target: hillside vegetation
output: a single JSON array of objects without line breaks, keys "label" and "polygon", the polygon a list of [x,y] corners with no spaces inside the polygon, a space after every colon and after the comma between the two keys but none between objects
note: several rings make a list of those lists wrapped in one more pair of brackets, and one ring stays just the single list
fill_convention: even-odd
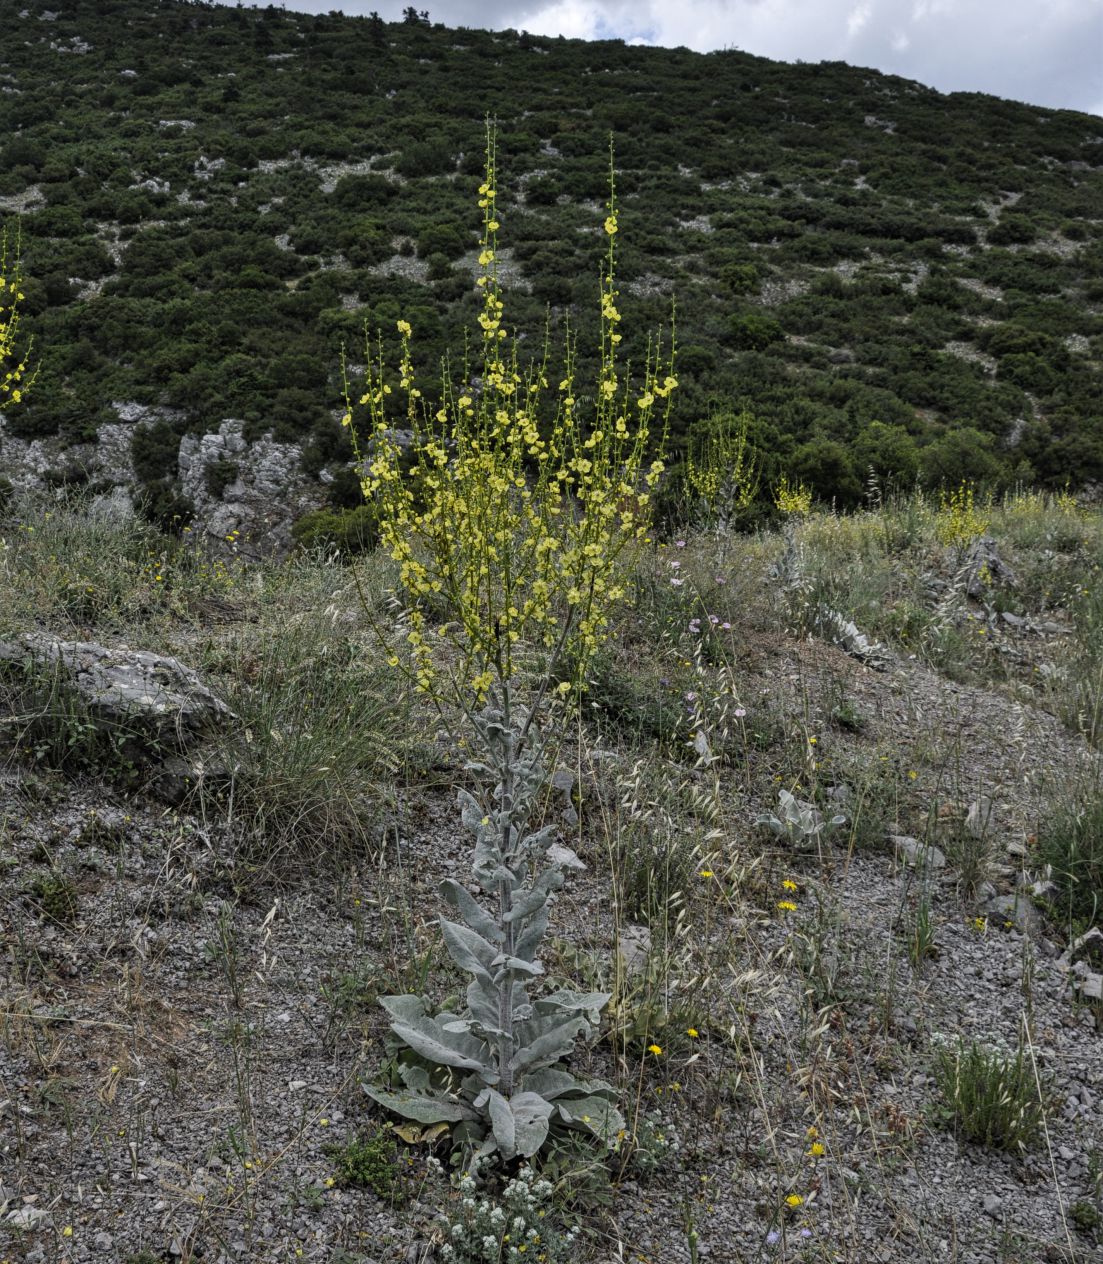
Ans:
[{"label": "hillside vegetation", "polygon": [[680,390],[674,448],[715,410],[746,411],[766,489],[783,469],[841,507],[859,504],[871,468],[882,486],[969,478],[995,485],[1034,480],[1053,487],[1103,479],[1100,367],[1103,330],[1103,120],[965,93],[945,96],[919,84],[838,63],[783,65],[734,51],[708,54],[404,23],[158,0],[3,1],[0,5],[0,215],[22,238],[28,318],[42,352],[38,391],[7,421],[11,434],[85,440],[117,416],[112,402],[132,401],[171,409],[139,443],[139,477],[170,475],[179,433],[214,429],[226,416],[303,443],[308,474],[349,460],[338,422],[340,347],[359,355],[365,325],[391,339],[399,315],[413,324],[420,381],[429,382],[477,308],[474,189],[480,181],[484,115],[496,117],[501,150],[502,271],[510,320],[538,346],[549,318],[553,343],[569,317],[583,347],[592,346],[611,134],[622,210],[622,298],[636,330],[664,324],[676,300]]}]

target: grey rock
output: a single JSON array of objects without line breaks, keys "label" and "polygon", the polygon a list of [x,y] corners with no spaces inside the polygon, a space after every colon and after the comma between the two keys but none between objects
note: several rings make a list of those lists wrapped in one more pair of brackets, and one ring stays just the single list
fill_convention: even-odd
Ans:
[{"label": "grey rock", "polygon": [[628,924],[621,929],[617,941],[617,957],[619,965],[628,979],[640,978],[645,975],[651,947],[651,933],[646,927],[632,924]]},{"label": "grey rock", "polygon": [[946,864],[945,854],[936,845],[923,843],[913,837],[904,835],[889,835],[889,840],[893,846],[896,857],[911,867],[924,867],[932,869],[944,868]]},{"label": "grey rock", "polygon": [[125,648],[112,649],[94,642],[63,641],[41,633],[26,633],[14,641],[0,642],[0,669],[20,671],[74,697],[87,708],[92,718],[106,724],[123,726],[139,743],[177,751],[187,750],[202,738],[236,719],[229,707],[202,684],[196,673],[174,658]]},{"label": "grey rock", "polygon": [[13,1228],[21,1230],[31,1230],[36,1228],[44,1222],[49,1220],[49,1212],[40,1208],[25,1206],[9,1213],[6,1218],[6,1223]]},{"label": "grey rock", "polygon": [[822,606],[816,610],[814,619],[817,632],[826,639],[832,642],[849,655],[878,671],[885,671],[893,661],[892,653],[879,643],[871,641],[854,623],[835,610]]},{"label": "grey rock", "polygon": [[1058,968],[1064,973],[1071,975],[1071,985],[1081,997],[1090,1001],[1103,1001],[1103,975],[1091,969],[1087,961],[1080,957],[1080,953],[1092,942],[1103,942],[1103,931],[1093,927],[1073,941],[1057,961]]},{"label": "grey rock", "polygon": [[171,755],[162,761],[155,775],[148,780],[148,788],[157,798],[170,805],[177,806],[184,804],[195,791],[204,786],[210,788],[216,785],[228,783],[232,774],[221,762],[194,758],[181,755]]},{"label": "grey rock", "polygon": [[1042,924],[1040,916],[1030,900],[1025,894],[1000,895],[988,900],[982,906],[982,911],[992,918],[1011,923],[1021,932],[1033,936],[1040,934]]},{"label": "grey rock", "polygon": [[995,1218],[999,1218],[1002,1212],[1003,1203],[1000,1197],[993,1194],[985,1195],[983,1202],[984,1212],[989,1216]]},{"label": "grey rock", "polygon": [[1017,581],[1014,571],[1000,558],[996,543],[991,537],[982,537],[971,544],[965,560],[966,581],[966,591],[970,597],[981,598],[991,586],[998,584],[1013,588]]},{"label": "grey rock", "polygon": [[[224,549],[227,545],[250,556],[287,553],[291,545],[291,524],[316,502],[307,495],[301,471],[301,447],[275,441],[269,433],[252,442],[245,440],[243,421],[231,419],[222,422],[217,432],[201,435],[185,435],[180,444],[178,463],[181,491],[195,507],[193,529],[205,536],[208,543]],[[237,467],[236,477],[216,497],[208,485],[209,470],[226,462]]]},{"label": "grey rock", "polygon": [[994,804],[990,798],[982,795],[970,803],[966,816],[965,827],[974,838],[982,839],[989,835],[994,821]]}]

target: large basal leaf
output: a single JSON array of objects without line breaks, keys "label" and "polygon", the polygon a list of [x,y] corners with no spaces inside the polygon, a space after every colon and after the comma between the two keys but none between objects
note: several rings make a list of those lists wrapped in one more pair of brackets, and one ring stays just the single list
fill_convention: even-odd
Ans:
[{"label": "large basal leaf", "polygon": [[449,879],[441,883],[441,891],[446,901],[458,909],[468,926],[489,942],[501,944],[505,937],[496,922],[463,886],[453,880]]},{"label": "large basal leaf", "polygon": [[465,1104],[451,1098],[412,1091],[389,1091],[370,1087],[365,1089],[367,1095],[387,1110],[425,1125],[459,1122],[463,1120],[478,1120],[478,1114]]},{"label": "large basal leaf", "polygon": [[518,1155],[528,1158],[537,1153],[546,1138],[553,1106],[534,1092],[522,1092],[508,1099],[493,1089],[487,1089],[476,1099],[475,1106],[485,1105],[490,1115],[495,1141],[504,1158],[510,1159]]},{"label": "large basal leaf", "polygon": [[380,1005],[397,1021],[410,1022],[415,1021],[426,1016],[426,1010],[424,1001],[422,997],[410,994],[384,996],[379,998]]},{"label": "large basal leaf", "polygon": [[[589,1027],[584,1018],[573,1017],[543,1030],[529,1044],[518,1050],[511,1061],[511,1068],[516,1071],[540,1065],[550,1065],[571,1051],[578,1035]],[[534,1025],[540,1020],[535,1020]]]},{"label": "large basal leaf", "polygon": [[555,1102],[561,1118],[568,1124],[585,1129],[606,1143],[612,1141],[625,1127],[623,1117],[613,1104],[604,1097],[595,1096],[580,1098],[560,1098]]},{"label": "large basal leaf", "polygon": [[516,1157],[516,1132],[514,1118],[508,1102],[503,1096],[493,1089],[487,1089],[475,1100],[476,1108],[485,1106],[489,1113],[494,1138],[498,1148],[506,1160]]},{"label": "large basal leaf", "polygon": [[553,1067],[546,1067],[527,1071],[522,1078],[525,1091],[531,1091],[550,1101],[569,1093],[577,1093],[583,1095],[589,1086],[565,1070]]},{"label": "large basal leaf", "polygon": [[553,1109],[551,1104],[535,1093],[526,1091],[513,1095],[509,1100],[509,1105],[514,1117],[514,1122],[517,1153],[526,1158],[531,1157],[538,1152],[547,1137],[550,1119]]},{"label": "large basal leaf", "polygon": [[440,1065],[478,1071],[490,1082],[496,1082],[497,1076],[489,1062],[489,1050],[484,1042],[469,1036],[445,1033],[438,1024],[429,1019],[423,1019],[417,1025],[398,1022],[391,1024],[394,1034],[416,1052],[430,1061]]}]

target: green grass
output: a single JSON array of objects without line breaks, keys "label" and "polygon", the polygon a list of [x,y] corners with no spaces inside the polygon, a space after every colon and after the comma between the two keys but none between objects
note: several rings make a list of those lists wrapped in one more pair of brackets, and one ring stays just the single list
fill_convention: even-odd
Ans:
[{"label": "green grass", "polygon": [[1056,889],[1047,899],[1053,915],[1072,933],[1078,934],[1092,927],[1103,927],[1103,789],[1093,785],[1072,798],[1057,802],[1048,817],[1040,823],[1038,834],[1038,860],[1050,868],[1050,877]]},{"label": "green grass", "polygon": [[936,1112],[959,1136],[972,1143],[1015,1152],[1027,1149],[1038,1138],[1045,1116],[1045,1104],[1039,1098],[1033,1061],[1023,1040],[1012,1050],[991,1044],[956,1037],[934,1045],[932,1069],[943,1102]]}]

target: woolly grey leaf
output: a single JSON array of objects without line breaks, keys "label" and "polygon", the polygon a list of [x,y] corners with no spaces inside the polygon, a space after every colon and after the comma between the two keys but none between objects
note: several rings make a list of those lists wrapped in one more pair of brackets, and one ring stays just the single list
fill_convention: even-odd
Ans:
[{"label": "woolly grey leaf", "polygon": [[457,908],[469,926],[486,940],[500,945],[504,939],[504,935],[497,925],[495,921],[464,887],[452,879],[448,879],[441,883],[441,891],[447,901]]},{"label": "woolly grey leaf", "polygon": [[512,909],[502,920],[507,923],[520,921],[536,911],[546,903],[548,896],[552,890],[557,890],[565,884],[562,875],[556,869],[547,869],[541,873],[531,888],[515,895]]},{"label": "woolly grey leaf", "polygon": [[446,1039],[445,1034],[433,1020],[424,1019],[421,1026],[398,1022],[392,1024],[392,1032],[417,1052],[430,1061],[440,1065],[475,1070],[496,1080],[496,1074],[487,1062],[475,1056],[473,1051],[464,1051],[466,1043],[486,1045],[470,1038],[466,1040],[461,1036],[453,1036],[454,1045]]},{"label": "woolly grey leaf", "polygon": [[546,931],[549,920],[549,911],[546,904],[533,914],[515,944],[515,955],[524,960],[532,960]]},{"label": "woolly grey leaf", "polygon": [[379,998],[380,1005],[390,1014],[393,1019],[406,1022],[413,1021],[425,1017],[426,1012],[424,1000],[419,996],[408,994],[402,995],[390,995]]},{"label": "woolly grey leaf", "polygon": [[488,1089],[477,1101],[485,1098],[491,1121],[494,1137],[499,1149],[506,1160],[512,1159],[517,1154],[515,1120],[508,1101],[498,1092]]},{"label": "woolly grey leaf", "polygon": [[516,1052],[510,1063],[512,1069],[516,1071],[541,1064],[549,1065],[570,1052],[579,1033],[588,1026],[585,1019],[573,1017],[555,1025],[544,1032],[529,1044]]},{"label": "woolly grey leaf", "polygon": [[477,1120],[477,1113],[462,1103],[450,1098],[420,1092],[404,1091],[390,1091],[368,1087],[364,1090],[368,1096],[385,1108],[404,1117],[425,1124],[445,1122],[458,1122],[464,1120]]},{"label": "woolly grey leaf", "polygon": [[401,1078],[406,1089],[416,1091],[424,1091],[430,1088],[430,1079],[428,1071],[422,1066],[410,1063],[398,1062],[398,1073]]},{"label": "woolly grey leaf", "polygon": [[509,971],[514,971],[531,976],[535,976],[544,974],[544,967],[537,962],[524,960],[518,957],[501,954],[491,963],[499,971],[494,977],[496,983],[501,981]]},{"label": "woolly grey leaf", "polygon": [[606,1098],[595,1096],[580,1098],[560,1098],[556,1103],[560,1116],[565,1122],[587,1129],[595,1136],[606,1142],[612,1141],[624,1127],[624,1120],[619,1111]]},{"label": "woolly grey leaf", "polygon": [[567,1071],[552,1067],[545,1067],[531,1070],[524,1075],[525,1089],[539,1094],[543,1098],[549,1101],[568,1093],[588,1087]]},{"label": "woolly grey leaf", "polygon": [[498,947],[487,942],[481,935],[465,926],[440,918],[439,920],[445,944],[454,962],[462,969],[483,978],[489,978],[490,969],[500,954]]},{"label": "woolly grey leaf", "polygon": [[508,1102],[514,1121],[515,1144],[517,1152],[523,1157],[528,1158],[538,1152],[548,1134],[550,1117],[554,1107],[535,1092],[527,1091],[512,1095]]},{"label": "woolly grey leaf", "polygon": [[565,989],[545,997],[541,997],[536,1003],[536,1011],[544,1015],[558,1010],[568,1012],[572,1011],[585,1012],[597,1016],[610,999],[612,993],[582,993]]}]

